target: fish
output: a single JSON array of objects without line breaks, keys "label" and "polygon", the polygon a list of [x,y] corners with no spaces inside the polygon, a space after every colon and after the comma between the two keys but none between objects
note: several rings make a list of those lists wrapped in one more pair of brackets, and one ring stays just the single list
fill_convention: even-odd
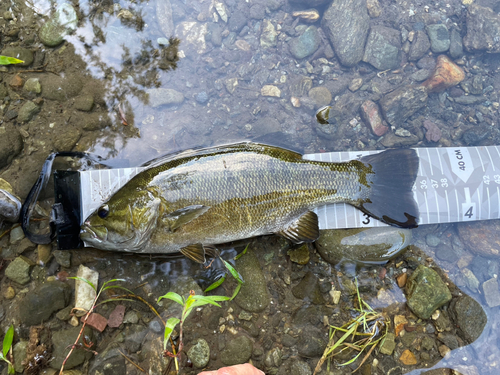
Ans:
[{"label": "fish", "polygon": [[242,142],[234,144],[187,151],[153,160],[146,167],[123,186],[85,220],[81,227],[80,237],[86,246],[107,250],[141,253],[180,253],[197,262],[204,263],[207,255],[215,254],[217,245],[264,235],[277,234],[295,243],[314,242],[319,236],[318,216],[311,210],[321,205],[342,202],[352,205],[368,215],[391,225],[404,228],[417,227],[419,214],[412,190],[418,172],[419,158],[414,149],[392,149],[346,162],[328,162],[305,160],[300,153],[260,143]]}]

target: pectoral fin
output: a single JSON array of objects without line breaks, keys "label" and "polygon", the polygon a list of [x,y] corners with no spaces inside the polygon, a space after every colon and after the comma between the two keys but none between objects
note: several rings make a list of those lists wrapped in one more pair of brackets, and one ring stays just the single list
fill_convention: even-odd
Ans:
[{"label": "pectoral fin", "polygon": [[296,244],[306,242],[314,242],[319,236],[319,232],[318,217],[313,211],[309,211],[304,214],[298,218],[289,223],[286,227],[277,233],[279,235],[288,239]]},{"label": "pectoral fin", "polygon": [[219,251],[215,247],[210,245],[204,246],[200,243],[196,244],[189,245],[180,249],[181,253],[188,258],[198,263],[202,264],[206,262],[206,255],[214,258],[219,255]]},{"label": "pectoral fin", "polygon": [[170,230],[173,232],[181,226],[186,224],[203,214],[210,208],[209,206],[197,205],[192,205],[180,209],[170,213],[164,217],[164,220],[169,223]]}]

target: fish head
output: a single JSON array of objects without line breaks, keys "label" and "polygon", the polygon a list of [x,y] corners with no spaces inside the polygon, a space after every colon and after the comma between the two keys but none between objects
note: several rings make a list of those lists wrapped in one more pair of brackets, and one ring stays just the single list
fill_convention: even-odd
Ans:
[{"label": "fish head", "polygon": [[80,238],[84,241],[85,245],[105,250],[130,251],[140,251],[149,239],[156,226],[157,220],[160,214],[161,200],[152,192],[148,190],[120,191],[108,201],[102,205],[92,214],[87,218],[81,227]]}]

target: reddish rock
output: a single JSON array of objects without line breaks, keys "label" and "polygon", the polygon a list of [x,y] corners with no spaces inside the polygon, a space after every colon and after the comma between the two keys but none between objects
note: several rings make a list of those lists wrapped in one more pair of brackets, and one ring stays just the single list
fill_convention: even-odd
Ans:
[{"label": "reddish rock", "polygon": [[448,88],[456,85],[465,79],[465,75],[464,71],[449,58],[445,55],[440,55],[437,59],[437,64],[435,69],[431,77],[426,80],[422,85],[426,88],[428,92],[441,92]]},{"label": "reddish rock", "polygon": [[17,89],[22,87],[24,83],[22,78],[17,74],[11,79],[11,80],[9,84],[12,87]]},{"label": "reddish rock", "polygon": [[410,350],[406,349],[402,354],[399,359],[404,365],[413,365],[417,364],[417,360],[416,357]]},{"label": "reddish rock", "polygon": [[423,124],[424,127],[427,131],[425,135],[425,138],[430,142],[437,142],[441,139],[442,135],[442,132],[438,126],[433,122],[429,120],[425,120]]},{"label": "reddish rock", "polygon": [[383,122],[380,114],[378,105],[370,100],[366,100],[361,106],[361,116],[365,122],[371,129],[373,133],[377,136],[381,136],[385,134],[390,129]]},{"label": "reddish rock", "polygon": [[[97,313],[91,313],[88,318],[86,322],[87,325],[101,332],[106,328],[107,323],[107,319],[101,315]],[[82,317],[82,323],[85,318],[86,317]]]},{"label": "reddish rock", "polygon": [[108,320],[108,326],[111,327],[115,328],[119,327],[122,323],[124,318],[125,312],[125,306],[123,305],[118,305],[111,313]]}]

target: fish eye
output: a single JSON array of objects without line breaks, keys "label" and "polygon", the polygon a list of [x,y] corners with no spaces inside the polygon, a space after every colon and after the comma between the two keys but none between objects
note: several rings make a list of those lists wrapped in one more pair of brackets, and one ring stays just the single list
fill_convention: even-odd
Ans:
[{"label": "fish eye", "polygon": [[109,208],[108,205],[103,205],[98,209],[97,213],[100,218],[104,219],[108,216],[109,212]]}]

